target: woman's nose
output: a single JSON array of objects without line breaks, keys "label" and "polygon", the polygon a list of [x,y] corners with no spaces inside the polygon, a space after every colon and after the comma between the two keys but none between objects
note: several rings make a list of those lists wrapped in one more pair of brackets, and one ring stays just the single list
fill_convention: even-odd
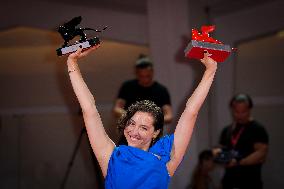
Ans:
[{"label": "woman's nose", "polygon": [[136,125],[134,128],[133,126],[131,133],[134,135],[138,135],[139,131],[139,129]]}]

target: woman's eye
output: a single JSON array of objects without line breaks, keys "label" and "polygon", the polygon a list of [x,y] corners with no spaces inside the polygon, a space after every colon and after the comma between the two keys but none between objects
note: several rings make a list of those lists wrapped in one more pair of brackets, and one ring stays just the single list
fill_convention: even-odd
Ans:
[{"label": "woman's eye", "polygon": [[147,128],[146,127],[142,127],[143,130],[147,131]]}]

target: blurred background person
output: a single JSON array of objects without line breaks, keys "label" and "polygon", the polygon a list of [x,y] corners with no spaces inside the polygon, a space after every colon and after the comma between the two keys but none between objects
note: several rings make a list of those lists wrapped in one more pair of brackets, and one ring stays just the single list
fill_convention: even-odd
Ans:
[{"label": "blurred background person", "polygon": [[194,170],[191,181],[191,184],[186,188],[191,189],[217,189],[216,184],[214,184],[214,182],[211,176],[210,177],[210,172],[213,171],[213,170],[215,166],[213,154],[214,153],[210,150],[204,150],[199,154],[198,163]]},{"label": "blurred background person", "polygon": [[225,173],[222,181],[223,189],[246,189],[250,188],[258,189],[262,189],[263,187],[261,175],[261,171],[262,165],[266,158],[268,151],[268,135],[265,129],[262,125],[252,118],[251,111],[253,107],[253,103],[251,98],[246,94],[238,94],[233,97],[230,102],[230,106],[232,114],[233,120],[231,124],[224,128],[221,134],[220,141],[222,148],[221,152],[226,159],[231,159],[226,163]]},{"label": "blurred background person", "polygon": [[125,81],[120,88],[118,94],[117,98],[115,102],[113,110],[115,114],[118,118],[122,115],[129,106],[137,101],[148,100],[152,101],[156,104],[162,109],[164,116],[164,121],[166,125],[171,122],[173,118],[172,111],[170,96],[167,88],[158,82],[154,80],[154,73],[153,64],[149,58],[144,55],[140,55],[136,62],[135,67],[135,74],[136,78],[134,79]]}]

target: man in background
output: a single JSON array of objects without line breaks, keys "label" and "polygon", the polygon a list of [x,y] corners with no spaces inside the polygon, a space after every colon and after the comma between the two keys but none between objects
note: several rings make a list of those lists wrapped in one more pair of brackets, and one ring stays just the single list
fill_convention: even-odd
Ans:
[{"label": "man in background", "polygon": [[230,106],[232,114],[233,119],[233,123],[223,129],[220,139],[220,143],[224,150],[229,151],[234,151],[235,157],[228,162],[226,166],[225,173],[222,183],[224,189],[262,189],[263,187],[261,176],[261,171],[262,165],[266,158],[268,151],[268,135],[264,127],[259,123],[251,117],[251,111],[253,107],[253,103],[251,98],[245,94],[239,94],[234,96],[230,102]]},{"label": "man in background", "polygon": [[172,110],[169,92],[166,87],[156,81],[153,80],[154,75],[153,64],[148,57],[144,55],[140,55],[140,56],[136,62],[135,67],[135,72],[136,78],[131,80],[125,81],[122,85],[120,89],[116,100],[114,106],[113,110],[116,116],[120,117],[131,104],[137,102],[135,101],[148,100],[152,101],[156,104],[161,108],[164,114],[164,120],[165,124],[169,123],[173,120]]}]

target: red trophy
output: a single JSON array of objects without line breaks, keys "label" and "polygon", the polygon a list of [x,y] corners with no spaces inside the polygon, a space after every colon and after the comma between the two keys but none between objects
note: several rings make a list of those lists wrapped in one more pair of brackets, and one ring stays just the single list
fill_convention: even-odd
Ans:
[{"label": "red trophy", "polygon": [[209,36],[210,32],[214,31],[215,27],[216,26],[202,26],[201,29],[202,33],[200,34],[197,29],[192,29],[192,39],[185,50],[185,56],[189,58],[200,59],[204,58],[204,51],[208,51],[208,53],[212,54],[211,57],[213,59],[217,62],[222,62],[226,60],[226,59],[230,54],[233,49],[228,45],[225,45],[221,42]]}]

